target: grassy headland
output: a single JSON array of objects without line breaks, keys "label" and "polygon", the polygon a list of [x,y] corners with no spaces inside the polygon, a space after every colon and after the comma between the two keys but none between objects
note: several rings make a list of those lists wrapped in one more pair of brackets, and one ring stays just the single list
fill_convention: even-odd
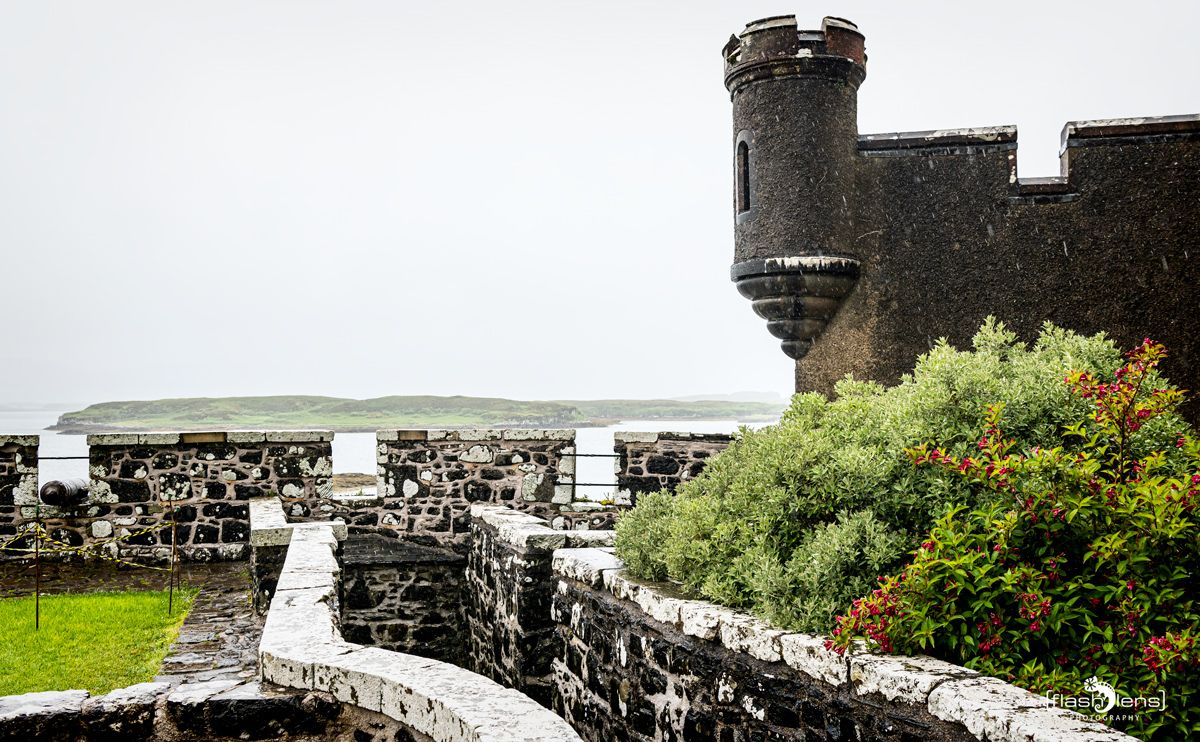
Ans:
[{"label": "grassy headland", "polygon": [[388,428],[469,427],[573,427],[595,425],[622,419],[696,420],[707,419],[731,419],[745,421],[765,421],[777,419],[786,404],[734,401],[614,400],[524,401],[482,397],[392,396],[363,400],[313,396],[271,396],[259,397],[189,398],[140,401],[106,402],[62,415],[53,429],[71,433],[84,433],[129,430],[261,429],[320,428],[343,432],[371,431]]}]

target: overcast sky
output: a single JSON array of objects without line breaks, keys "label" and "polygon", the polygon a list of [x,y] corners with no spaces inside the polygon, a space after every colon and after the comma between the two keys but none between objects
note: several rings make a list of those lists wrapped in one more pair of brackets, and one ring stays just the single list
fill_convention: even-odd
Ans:
[{"label": "overcast sky", "polygon": [[766,1],[599,2],[222,2],[1,0],[0,5],[0,244],[2,248],[0,402],[303,393],[359,397],[422,393],[542,398],[675,395],[743,390],[791,391],[792,365],[727,278],[732,249],[730,112],[719,52],[730,34],[758,17],[796,11],[803,26],[816,28],[825,13],[855,20],[867,38],[870,71],[860,93],[860,132],[1018,124],[1021,176],[1057,175],[1059,131],[1066,120],[1200,111],[1200,71],[1196,43],[1200,3],[868,2],[783,3]]}]

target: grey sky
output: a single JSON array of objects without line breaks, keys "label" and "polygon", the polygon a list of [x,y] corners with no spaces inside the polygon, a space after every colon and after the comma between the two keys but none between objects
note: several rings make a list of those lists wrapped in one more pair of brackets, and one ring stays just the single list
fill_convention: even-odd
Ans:
[{"label": "grey sky", "polygon": [[413,393],[498,395],[526,398],[671,395],[749,389],[791,391],[791,364],[727,278],[731,256],[730,115],[719,51],[729,35],[757,17],[794,11],[811,28],[826,14],[848,17],[866,34],[870,63],[860,95],[860,132],[1018,124],[1021,176],[1056,174],[1059,131],[1066,120],[1200,111],[1200,72],[1195,43],[1200,3],[920,3],[610,2],[62,2],[0,1],[0,243],[2,247],[0,399],[90,401],[168,396],[313,393],[360,397]]}]

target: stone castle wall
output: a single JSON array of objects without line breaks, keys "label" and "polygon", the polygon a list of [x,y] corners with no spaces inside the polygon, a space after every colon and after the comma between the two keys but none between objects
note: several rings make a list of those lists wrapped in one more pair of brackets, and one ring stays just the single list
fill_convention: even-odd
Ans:
[{"label": "stone castle wall", "polygon": [[465,551],[469,540],[469,509],[472,503],[502,503],[519,510],[550,516],[571,503],[574,495],[574,430],[489,429],[485,430],[447,430],[379,431],[378,435],[378,494],[383,497],[383,506],[376,512],[359,513],[346,518],[351,525],[376,528],[409,537],[415,542]]},{"label": "stone castle wall", "polygon": [[15,537],[22,522],[21,506],[37,504],[38,474],[38,455],[39,437],[35,435],[0,435],[0,545]]},{"label": "stone castle wall", "polygon": [[557,637],[550,611],[553,583],[552,560],[554,550],[562,547],[611,543],[612,531],[564,531],[550,528],[545,520],[503,507],[477,505],[472,508],[471,542],[464,583],[464,617],[467,636],[466,668],[523,692],[549,708],[551,701],[551,662]]},{"label": "stone castle wall", "polygon": [[[1191,258],[1200,243],[1200,114],[1071,122],[1062,129],[1059,176],[1032,179],[1019,175],[1017,127],[1005,126],[859,135],[857,123],[858,87],[869,82],[863,33],[843,19],[826,18],[819,29],[798,28],[795,16],[780,16],[754,22],[724,47],[725,76],[734,114],[728,149],[738,177],[731,206],[735,238],[732,277],[794,361],[796,390],[828,392],[846,374],[894,385],[939,337],[965,349],[984,319],[992,314],[1030,342],[1046,320],[1083,334],[1104,333],[1126,349],[1151,336],[1172,350],[1161,370],[1181,388],[1200,389],[1200,263]],[[1200,413],[1200,404],[1188,405],[1193,422]]]},{"label": "stone castle wall", "polygon": [[929,658],[852,653],[844,657],[824,648],[824,638],[784,631],[743,613],[702,601],[678,598],[667,584],[643,584],[628,577],[602,532],[572,533],[552,530],[542,519],[494,506],[476,505],[465,587],[472,668],[553,707],[587,741],[806,739],[986,740],[1011,742],[1037,740],[1130,742],[1131,738],[1082,716],[1053,707],[1046,699],[962,667]]},{"label": "stone castle wall", "polygon": [[619,457],[616,464],[617,484],[617,503],[635,505],[638,495],[665,489],[673,492],[679,485],[698,475],[703,469],[709,458],[727,448],[734,438],[732,434],[672,432],[643,432],[621,431],[614,434],[614,451]]},{"label": "stone castle wall", "polygon": [[466,558],[450,550],[415,545],[376,534],[353,535],[342,543],[341,629],[344,637],[349,641],[462,665],[465,640],[462,623],[462,584]]},{"label": "stone castle wall", "polygon": [[249,498],[270,494],[280,496],[289,513],[298,517],[310,514],[330,488],[332,433],[319,431],[227,432],[112,434],[88,436],[90,487],[86,501],[69,509],[37,504],[36,475],[19,493],[12,528],[19,529],[39,516],[51,537],[66,545],[102,544],[106,554],[116,557],[161,560],[169,557],[173,530],[177,536],[180,558],[187,560],[232,560],[248,558]]}]

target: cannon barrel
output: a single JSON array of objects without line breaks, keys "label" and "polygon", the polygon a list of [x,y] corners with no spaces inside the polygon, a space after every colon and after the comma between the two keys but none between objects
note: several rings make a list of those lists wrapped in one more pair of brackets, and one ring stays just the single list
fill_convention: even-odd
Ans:
[{"label": "cannon barrel", "polygon": [[58,480],[51,481],[42,486],[40,490],[40,498],[42,502],[48,505],[67,508],[75,507],[83,503],[88,495],[90,484],[89,479],[77,478]]}]

